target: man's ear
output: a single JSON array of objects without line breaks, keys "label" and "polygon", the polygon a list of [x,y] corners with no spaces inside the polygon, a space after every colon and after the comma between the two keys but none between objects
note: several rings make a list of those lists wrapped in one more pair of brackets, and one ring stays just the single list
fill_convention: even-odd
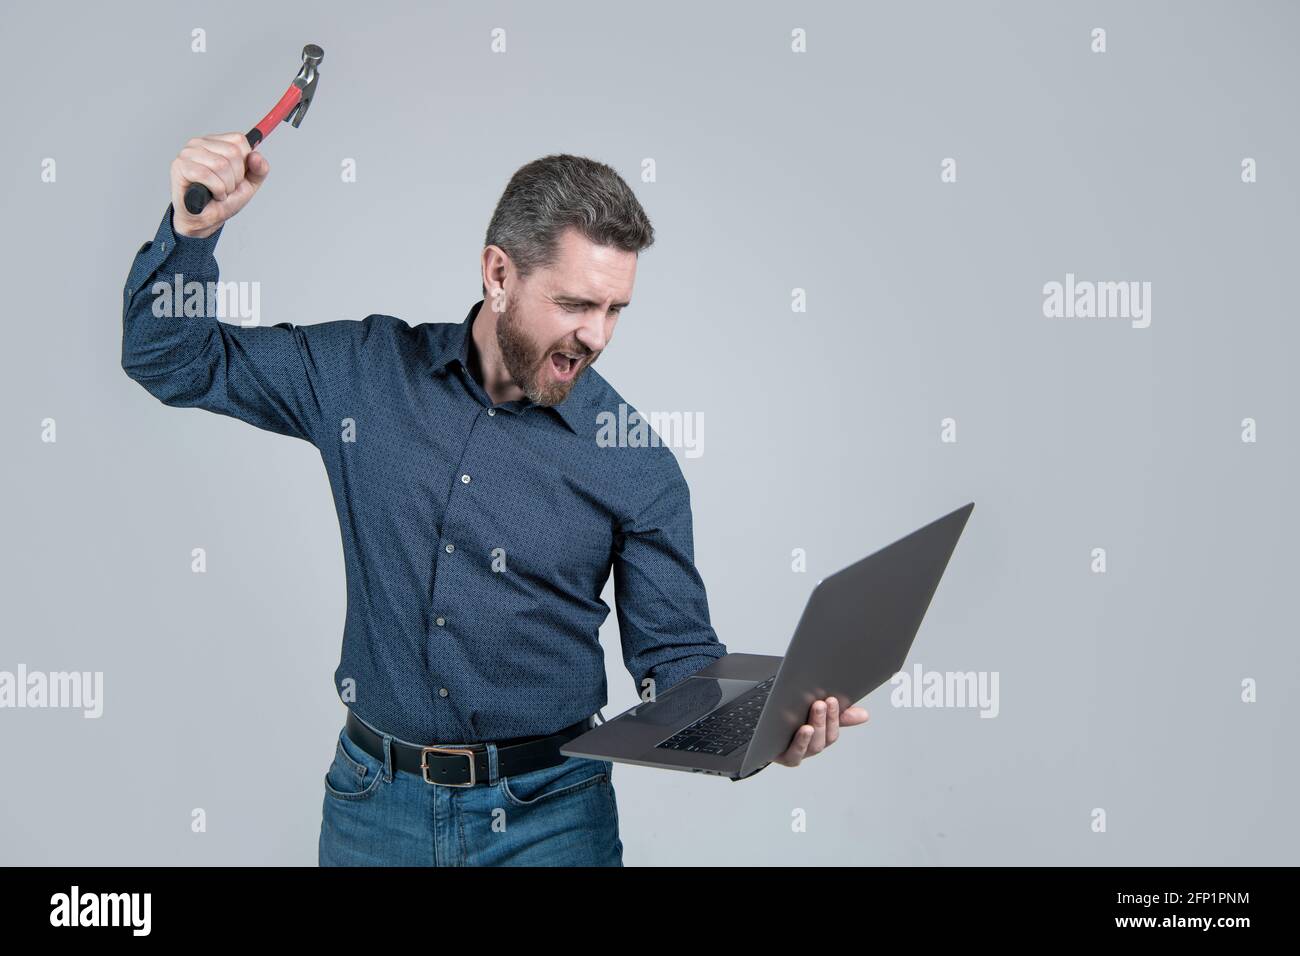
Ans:
[{"label": "man's ear", "polygon": [[509,255],[497,245],[489,245],[484,248],[481,258],[481,263],[483,295],[486,302],[492,305],[495,312],[502,312],[505,306],[504,287],[509,274]]}]

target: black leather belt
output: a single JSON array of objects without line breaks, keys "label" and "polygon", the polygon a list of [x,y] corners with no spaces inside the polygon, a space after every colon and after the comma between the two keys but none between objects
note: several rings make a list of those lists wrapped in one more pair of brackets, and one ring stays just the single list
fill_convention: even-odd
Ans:
[{"label": "black leather belt", "polygon": [[[486,744],[482,742],[431,746],[419,746],[392,739],[393,767],[422,777],[429,784],[465,787],[488,783],[490,778]],[[506,739],[497,742],[497,777],[516,775],[556,765],[569,758],[559,752],[559,746],[589,730],[591,718],[586,718],[554,734]],[[348,710],[345,732],[357,745],[380,761],[384,760],[383,737]]]}]

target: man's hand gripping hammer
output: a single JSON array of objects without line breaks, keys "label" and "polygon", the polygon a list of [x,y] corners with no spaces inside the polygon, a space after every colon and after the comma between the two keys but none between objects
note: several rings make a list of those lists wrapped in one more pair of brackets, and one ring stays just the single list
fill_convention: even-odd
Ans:
[{"label": "man's hand gripping hammer", "polygon": [[[258,124],[245,135],[250,147],[255,148],[283,120],[295,127],[299,126],[313,100],[318,78],[318,68],[323,59],[323,50],[319,45],[307,44],[302,51],[302,65],[297,75],[283,96]],[[184,203],[187,211],[195,215],[200,214],[212,197],[210,190],[202,183],[191,183],[184,193]]]}]

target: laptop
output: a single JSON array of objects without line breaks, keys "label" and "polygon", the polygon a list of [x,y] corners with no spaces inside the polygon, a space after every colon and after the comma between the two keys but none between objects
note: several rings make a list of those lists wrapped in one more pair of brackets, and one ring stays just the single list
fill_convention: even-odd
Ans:
[{"label": "laptop", "polygon": [[736,780],[755,774],[787,749],[797,728],[807,721],[812,701],[835,695],[845,710],[899,672],[973,507],[973,501],[818,582],[808,600],[785,655],[727,654],[658,695],[583,733],[559,748],[566,755],[723,776]]}]

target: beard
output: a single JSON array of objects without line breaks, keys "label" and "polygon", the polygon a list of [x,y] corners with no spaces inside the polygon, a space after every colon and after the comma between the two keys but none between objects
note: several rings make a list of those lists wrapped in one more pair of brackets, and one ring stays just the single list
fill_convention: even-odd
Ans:
[{"label": "beard", "polygon": [[[496,327],[497,343],[510,378],[524,393],[529,400],[539,405],[556,405],[563,402],[588,366],[594,363],[596,357],[582,344],[558,342],[549,347],[539,346],[524,330],[516,312],[508,305],[499,315]],[[551,353],[561,350],[582,357],[578,370],[570,381],[553,380],[549,374]]]}]

